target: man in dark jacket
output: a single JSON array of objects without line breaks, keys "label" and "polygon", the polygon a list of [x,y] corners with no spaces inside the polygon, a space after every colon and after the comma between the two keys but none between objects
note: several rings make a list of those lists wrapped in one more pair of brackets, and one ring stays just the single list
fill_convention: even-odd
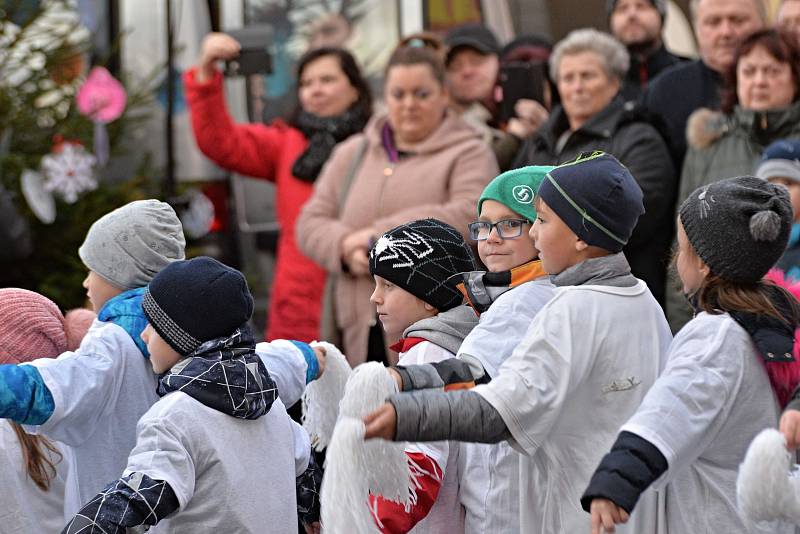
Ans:
[{"label": "man in dark jacket", "polygon": [[741,39],[764,26],[766,18],[764,6],[761,0],[691,0],[693,22],[701,59],[672,66],[659,75],[649,86],[643,97],[645,106],[661,118],[665,125],[671,152],[676,168],[681,169],[686,149],[685,129],[689,115],[699,107],[718,108],[720,100],[721,75],[733,64],[736,47]]},{"label": "man in dark jacket", "polygon": [[638,100],[650,81],[664,70],[687,59],[671,53],[663,46],[662,33],[666,11],[666,0],[608,0],[607,5],[611,34],[625,45],[630,55],[630,66],[622,87],[622,95],[627,100]]}]

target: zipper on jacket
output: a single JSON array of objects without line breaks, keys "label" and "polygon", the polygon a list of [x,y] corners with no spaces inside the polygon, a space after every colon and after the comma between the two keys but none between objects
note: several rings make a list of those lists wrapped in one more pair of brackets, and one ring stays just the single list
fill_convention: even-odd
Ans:
[{"label": "zipper on jacket", "polygon": [[393,176],[397,162],[388,161],[386,165],[383,170],[383,177],[381,180],[381,184],[379,192],[378,206],[377,215],[379,217],[383,215],[383,205],[384,195],[386,183],[391,176]]}]

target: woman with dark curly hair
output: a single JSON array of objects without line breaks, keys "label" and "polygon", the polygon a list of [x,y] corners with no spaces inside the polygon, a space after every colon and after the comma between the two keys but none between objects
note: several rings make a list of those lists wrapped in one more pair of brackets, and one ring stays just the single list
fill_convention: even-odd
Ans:
[{"label": "woman with dark curly hair", "polygon": [[314,183],[336,144],[361,131],[371,115],[372,101],[370,90],[352,55],[341,48],[320,48],[309,51],[299,59],[297,71],[297,106],[288,120],[264,124],[236,124],[226,110],[222,73],[214,66],[218,60],[231,59],[239,55],[240,44],[227,34],[211,33],[204,40],[198,65],[185,73],[184,80],[196,142],[203,153],[221,167],[242,174],[275,182],[277,218],[281,228],[266,331],[267,340],[282,338],[309,341],[319,338],[320,303],[325,282],[325,271],[300,252],[295,241],[295,222],[302,207],[311,195]]},{"label": "woman with dark curly hair", "polygon": [[[765,29],[752,34],[741,42],[737,50],[735,61],[726,74],[721,103],[722,112],[700,109],[693,113],[687,125],[687,140],[690,147],[685,160],[680,182],[678,200],[682,201],[695,189],[730,177],[753,174],[764,149],[776,139],[800,139],[800,48],[792,35],[782,29]],[[675,290],[668,297],[667,309],[671,327],[675,332],[690,319],[690,311],[685,299]]]}]

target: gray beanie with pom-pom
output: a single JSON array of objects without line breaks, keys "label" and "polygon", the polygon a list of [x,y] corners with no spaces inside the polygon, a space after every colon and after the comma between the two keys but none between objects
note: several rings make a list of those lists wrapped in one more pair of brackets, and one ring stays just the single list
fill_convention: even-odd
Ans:
[{"label": "gray beanie with pom-pom", "polygon": [[713,273],[730,282],[751,283],[759,281],[778,260],[785,250],[791,229],[793,214],[788,192],[785,187],[769,183],[753,176],[743,176],[724,180],[697,189],[684,201],[679,210],[680,219],[692,247]]}]

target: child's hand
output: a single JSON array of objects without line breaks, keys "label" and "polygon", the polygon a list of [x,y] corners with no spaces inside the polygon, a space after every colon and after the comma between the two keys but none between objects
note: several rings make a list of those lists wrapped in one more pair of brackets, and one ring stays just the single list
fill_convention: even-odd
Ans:
[{"label": "child's hand", "polygon": [[381,438],[389,441],[393,440],[396,432],[397,416],[396,411],[393,405],[389,403],[385,403],[376,410],[365,416],[363,420],[366,426],[365,440],[375,438]]},{"label": "child's hand", "polygon": [[303,524],[306,534],[320,534],[321,532],[321,526],[320,522],[315,522],[310,525]]},{"label": "child's hand", "polygon": [[324,372],[325,368],[326,358],[326,351],[324,347],[317,345],[312,348],[316,356],[318,363],[318,369],[319,369],[316,379],[320,378]]},{"label": "child's hand", "polygon": [[790,450],[794,450],[800,447],[800,411],[791,409],[782,414],[780,421],[779,428],[786,441],[787,447]]},{"label": "child's hand", "polygon": [[596,534],[611,533],[615,532],[615,524],[626,523],[629,518],[629,514],[610,500],[598,498],[591,501],[591,534]]}]

